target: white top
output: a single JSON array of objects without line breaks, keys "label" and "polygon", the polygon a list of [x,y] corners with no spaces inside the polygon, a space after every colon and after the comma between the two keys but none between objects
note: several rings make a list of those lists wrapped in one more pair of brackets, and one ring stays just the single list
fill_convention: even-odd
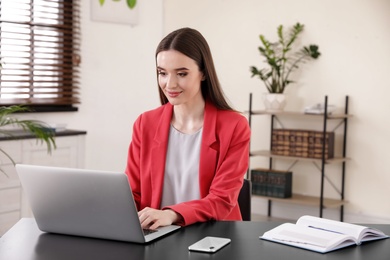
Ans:
[{"label": "white top", "polygon": [[163,193],[162,197],[161,208],[187,201],[200,199],[199,174],[199,163],[202,134],[202,128],[194,134],[186,134],[179,131],[171,125],[170,129],[164,178]]}]

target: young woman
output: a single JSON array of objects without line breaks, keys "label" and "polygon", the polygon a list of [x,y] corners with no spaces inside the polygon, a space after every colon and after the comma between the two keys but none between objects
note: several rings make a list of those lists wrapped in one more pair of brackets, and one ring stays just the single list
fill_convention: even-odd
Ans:
[{"label": "young woman", "polygon": [[237,200],[249,162],[249,149],[250,129],[246,118],[231,108],[225,98],[216,74],[210,49],[205,39],[198,31],[188,28],[183,28],[172,32],[161,41],[156,50],[156,65],[160,99],[162,106],[140,115],[134,124],[132,140],[129,149],[127,166],[126,170],[139,213],[139,218],[143,227],[152,229],[170,224],[189,225],[193,223],[214,220],[242,220]]}]

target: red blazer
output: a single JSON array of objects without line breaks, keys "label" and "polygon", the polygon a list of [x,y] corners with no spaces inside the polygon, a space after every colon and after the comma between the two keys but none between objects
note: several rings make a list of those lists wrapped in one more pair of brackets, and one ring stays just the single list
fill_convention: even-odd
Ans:
[{"label": "red blazer", "polygon": [[[247,119],[243,116],[236,112],[220,110],[206,101],[204,117],[203,133],[201,147],[199,172],[200,200],[190,201],[167,207],[182,215],[184,222],[180,225],[187,225],[197,222],[204,222],[210,220],[242,220],[237,200],[242,184],[244,175],[247,170],[249,161],[249,150],[250,130]],[[138,210],[148,207],[159,209],[162,197],[163,183],[169,131],[174,106],[168,103],[158,108],[141,114],[134,123],[132,140],[129,147],[128,159],[126,171]]]}]

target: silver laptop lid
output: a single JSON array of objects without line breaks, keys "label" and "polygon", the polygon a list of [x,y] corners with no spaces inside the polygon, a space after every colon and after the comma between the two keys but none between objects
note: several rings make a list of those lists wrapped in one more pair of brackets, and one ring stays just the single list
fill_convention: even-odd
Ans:
[{"label": "silver laptop lid", "polygon": [[42,231],[65,234],[143,243],[145,239],[139,221],[137,211],[127,177],[124,173],[80,169],[27,165],[17,164],[16,169],[20,179],[38,226]]}]

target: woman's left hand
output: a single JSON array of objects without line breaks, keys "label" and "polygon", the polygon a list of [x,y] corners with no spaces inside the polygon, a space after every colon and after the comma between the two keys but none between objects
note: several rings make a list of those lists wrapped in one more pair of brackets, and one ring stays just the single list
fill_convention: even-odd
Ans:
[{"label": "woman's left hand", "polygon": [[147,207],[142,210],[138,212],[138,215],[142,228],[147,229],[155,229],[161,226],[167,226],[179,221],[180,215],[174,211],[169,209],[159,210]]}]

